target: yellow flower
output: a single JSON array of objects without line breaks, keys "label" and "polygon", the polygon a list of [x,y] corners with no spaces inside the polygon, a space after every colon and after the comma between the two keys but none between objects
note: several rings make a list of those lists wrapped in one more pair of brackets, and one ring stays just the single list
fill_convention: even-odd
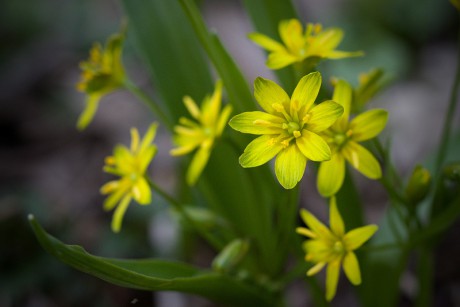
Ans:
[{"label": "yellow flower", "polygon": [[217,81],[214,92],[211,97],[207,96],[203,101],[200,109],[191,97],[185,96],[183,99],[184,104],[194,120],[182,117],[179,120],[180,125],[174,127],[175,134],[173,141],[178,147],[171,150],[170,153],[174,156],[185,155],[198,148],[187,171],[186,180],[189,185],[193,185],[199,177],[207,163],[215,140],[221,136],[232,110],[231,105],[226,105],[221,112],[222,88],[222,81]]},{"label": "yellow flower", "polygon": [[335,197],[332,197],[330,203],[330,230],[307,210],[301,209],[301,216],[304,222],[309,228],[297,227],[296,232],[309,238],[303,245],[306,252],[305,260],[309,262],[313,262],[315,265],[307,271],[307,276],[311,276],[319,272],[323,267],[327,265],[326,280],[326,300],[331,301],[335,295],[341,266],[343,266],[346,275],[352,284],[357,285],[361,284],[361,275],[358,261],[354,251],[367,241],[379,228],[375,225],[369,225],[357,228],[345,233],[345,227],[341,216],[337,208]]},{"label": "yellow flower", "polygon": [[325,101],[318,105],[313,105],[321,86],[321,76],[319,72],[313,72],[303,77],[299,82],[290,98],[282,88],[272,81],[259,77],[254,81],[254,95],[259,104],[266,112],[256,111],[239,114],[232,118],[229,123],[232,128],[238,131],[261,136],[252,141],[245,149],[239,160],[242,167],[254,167],[264,164],[276,156],[275,172],[279,182],[285,189],[291,189],[302,179],[308,158],[313,161],[322,161],[329,160],[331,155],[329,146],[318,134],[332,125],[343,114],[343,108],[338,104],[332,101]]},{"label": "yellow flower", "polygon": [[283,43],[282,44],[260,33],[253,33],[249,34],[249,38],[254,42],[270,52],[266,65],[271,69],[279,69],[294,63],[299,63],[306,60],[310,60],[315,63],[319,60],[324,59],[338,59],[356,56],[361,56],[363,52],[346,52],[334,49],[341,43],[343,36],[343,31],[338,28],[329,28],[322,30],[321,24],[307,24],[305,32],[303,34],[303,28],[299,20],[295,19],[281,21],[278,28],[279,34]]},{"label": "yellow flower", "polygon": [[155,137],[157,128],[157,124],[155,123],[150,126],[142,140],[139,139],[139,134],[136,128],[131,128],[131,145],[129,149],[122,145],[116,146],[112,156],[108,156],[105,160],[105,164],[104,171],[122,177],[118,180],[114,180],[107,183],[101,187],[101,193],[105,195],[110,194],[104,202],[104,209],[108,211],[117,206],[112,221],[111,227],[114,232],[119,232],[121,228],[122,220],[128,206],[132,199],[141,205],[147,205],[151,203],[151,191],[145,173],[158,148],[152,143]]},{"label": "yellow flower", "polygon": [[119,33],[113,35],[108,39],[104,49],[100,43],[95,43],[90,51],[90,56],[88,60],[80,63],[80,67],[82,71],[80,81],[76,86],[79,91],[84,92],[87,96],[85,109],[78,119],[77,128],[81,130],[85,129],[91,121],[97,109],[100,99],[104,96],[122,87],[125,81],[125,72],[122,63],[122,49],[124,38],[124,33]]},{"label": "yellow flower", "polygon": [[355,117],[349,122],[350,107],[352,96],[352,90],[350,84],[340,79],[336,84],[333,96],[333,100],[342,105],[344,109],[342,117],[333,124],[330,129],[324,131],[322,135],[326,140],[330,146],[332,151],[332,156],[330,160],[321,163],[318,172],[317,184],[318,190],[322,196],[327,197],[334,195],[341,188],[345,175],[345,161],[347,161],[357,170],[370,179],[377,179],[381,177],[381,168],[379,163],[369,151],[358,143],[376,137],[384,128],[388,118],[388,112],[382,109],[376,109],[364,112]]}]

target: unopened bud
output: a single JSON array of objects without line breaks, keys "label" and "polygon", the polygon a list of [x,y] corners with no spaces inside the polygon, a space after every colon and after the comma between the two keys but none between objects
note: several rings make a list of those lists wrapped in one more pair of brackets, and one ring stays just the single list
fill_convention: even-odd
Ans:
[{"label": "unopened bud", "polygon": [[406,196],[410,203],[414,204],[418,203],[424,199],[428,193],[431,182],[431,176],[429,171],[422,166],[418,165],[414,169],[407,185],[405,192]]},{"label": "unopened bud", "polygon": [[221,272],[228,272],[232,270],[242,261],[244,257],[247,253],[249,249],[249,243],[247,240],[237,239],[231,242],[226,246],[223,249],[214,259],[212,264],[212,268],[216,271]]}]

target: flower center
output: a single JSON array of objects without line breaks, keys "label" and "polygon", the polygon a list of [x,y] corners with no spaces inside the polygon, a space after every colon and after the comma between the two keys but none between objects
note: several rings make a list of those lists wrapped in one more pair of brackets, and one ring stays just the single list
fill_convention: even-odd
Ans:
[{"label": "flower center", "polygon": [[338,254],[343,254],[345,253],[345,249],[344,244],[340,241],[336,241],[333,246],[333,251]]},{"label": "flower center", "polygon": [[289,122],[287,125],[287,129],[288,133],[292,135],[294,132],[295,131],[299,131],[300,129],[300,125],[296,122]]}]

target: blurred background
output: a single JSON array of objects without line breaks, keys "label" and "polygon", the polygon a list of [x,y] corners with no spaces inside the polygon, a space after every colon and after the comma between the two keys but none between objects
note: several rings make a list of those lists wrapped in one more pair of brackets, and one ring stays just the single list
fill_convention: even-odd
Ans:
[{"label": "blurred background", "polygon": [[[103,256],[131,258],[148,257],[192,257],[182,243],[184,239],[161,199],[155,199],[153,206],[141,207],[132,205],[125,218],[122,232],[114,235],[110,230],[111,213],[102,211],[103,198],[99,193],[99,187],[111,177],[102,172],[103,160],[117,143],[127,144],[129,140],[129,127],[137,126],[142,134],[153,119],[147,108],[128,93],[118,92],[104,98],[92,124],[82,134],[75,129],[76,120],[84,106],[84,95],[74,89],[79,77],[78,63],[86,58],[93,41],[104,42],[108,35],[118,31],[123,14],[121,6],[116,0],[44,1],[31,2],[7,0],[0,11],[0,228],[0,306],[213,306],[209,301],[167,293],[153,293],[119,288],[72,269],[54,259],[39,246],[27,222],[27,214],[33,213],[48,231],[67,243],[82,245],[91,253]],[[349,51],[362,50],[367,54],[364,58],[324,62],[319,68],[327,81],[332,76],[344,78],[356,85],[358,75],[377,67],[383,68],[391,83],[369,106],[389,109],[390,117],[385,136],[391,136],[392,156],[401,173],[406,176],[415,165],[428,159],[437,145],[455,73],[458,23],[456,12],[447,0],[296,0],[294,3],[303,22],[318,22],[326,26],[344,27],[346,35],[339,49]],[[264,66],[265,53],[245,37],[254,29],[240,2],[233,0],[201,0],[203,13],[210,27],[215,29],[243,71],[250,86],[257,76],[275,79],[274,74]],[[460,303],[460,265],[454,259],[460,259],[460,244],[454,244],[456,225],[438,249],[435,299],[438,306],[454,306]],[[176,179],[174,173],[175,162],[169,157],[170,136],[163,131],[158,137],[159,152],[153,163],[153,178],[166,189],[172,191]],[[385,194],[378,184],[357,177],[370,222],[377,222],[386,202]],[[155,92],[147,71],[128,37],[125,49],[124,62],[130,76],[142,87]],[[311,210],[325,218],[324,202],[316,195],[314,173],[310,169],[302,185]],[[402,281],[401,306],[409,306],[405,298],[413,294],[413,277],[409,268]],[[308,297],[302,289],[292,288],[290,306],[308,306]],[[190,260],[206,267],[211,256],[205,250]],[[340,290],[334,304],[339,305],[352,299]],[[457,109],[456,124],[459,128],[459,113]]]}]

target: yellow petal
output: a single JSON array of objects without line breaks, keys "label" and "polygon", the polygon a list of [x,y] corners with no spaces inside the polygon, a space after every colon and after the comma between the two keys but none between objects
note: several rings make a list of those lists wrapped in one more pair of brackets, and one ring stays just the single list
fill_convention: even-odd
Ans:
[{"label": "yellow petal", "polygon": [[282,186],[286,189],[290,189],[294,188],[301,179],[305,171],[307,160],[305,156],[303,155],[295,144],[292,144],[278,154],[276,158],[275,165],[275,173],[278,180]]},{"label": "yellow petal", "polygon": [[267,59],[266,64],[268,68],[275,70],[280,69],[287,66],[291,64],[302,60],[302,58],[300,58],[294,55],[283,49],[284,50],[281,50],[270,53]]},{"label": "yellow petal", "polygon": [[333,233],[338,237],[342,237],[345,232],[345,228],[343,220],[337,207],[336,199],[334,195],[330,200],[330,226]]},{"label": "yellow petal", "polygon": [[334,240],[334,237],[330,230],[312,214],[308,211],[304,209],[301,209],[300,214],[302,219],[307,226],[322,239],[325,240]]},{"label": "yellow petal", "polygon": [[153,141],[156,135],[156,132],[158,127],[158,123],[155,122],[150,125],[148,129],[141,142],[140,149],[140,151],[142,151],[150,145]]},{"label": "yellow petal", "polygon": [[113,232],[117,233],[121,230],[122,220],[131,200],[131,196],[127,195],[122,200],[116,209],[113,216],[111,226]]},{"label": "yellow petal", "polygon": [[239,157],[239,162],[241,166],[246,168],[259,166],[269,161],[274,157],[282,150],[284,146],[279,142],[275,142],[275,136],[271,135],[264,135],[257,138],[250,143],[248,145],[245,149],[243,154]]},{"label": "yellow petal", "polygon": [[291,19],[289,20],[284,20],[280,22],[278,28],[280,36],[283,42],[286,46],[291,52],[298,53],[304,45],[306,43],[302,34],[302,26],[299,20],[295,19]]},{"label": "yellow petal", "polygon": [[322,262],[318,263],[308,270],[306,274],[308,275],[306,276],[311,276],[317,274],[326,264],[326,262]]},{"label": "yellow petal", "polygon": [[312,48],[318,51],[317,55],[323,56],[327,52],[334,49],[339,45],[342,40],[344,35],[342,30],[338,28],[329,28],[321,32],[316,35],[312,44]]},{"label": "yellow petal", "polygon": [[255,43],[267,50],[272,51],[276,51],[284,49],[284,46],[278,42],[265,35],[258,33],[250,33],[247,37]]},{"label": "yellow petal", "polygon": [[222,134],[223,130],[224,130],[229,118],[232,111],[232,106],[228,104],[223,109],[219,117],[216,128],[216,137],[218,137]]},{"label": "yellow petal", "polygon": [[314,133],[305,129],[300,133],[303,133],[301,137],[296,138],[296,143],[302,153],[309,159],[313,161],[323,161],[331,159],[331,153],[330,149],[328,145],[321,137]]},{"label": "yellow petal", "polygon": [[220,111],[221,107],[222,97],[222,90],[223,84],[221,80],[218,80],[215,85],[215,89],[212,95],[209,99],[204,99],[202,106],[201,123],[206,126],[214,126],[218,119],[218,115]]},{"label": "yellow petal", "polygon": [[354,250],[358,248],[368,240],[369,240],[372,235],[379,229],[376,225],[368,225],[366,226],[360,227],[352,230],[345,234],[344,238],[343,239],[345,246],[348,251],[350,251]]},{"label": "yellow petal", "polygon": [[345,51],[335,50],[331,50],[324,55],[325,58],[332,59],[339,59],[351,57],[356,57],[363,56],[364,54],[364,52],[360,51],[349,52]]},{"label": "yellow petal", "polygon": [[211,150],[210,145],[206,146],[202,145],[197,151],[194,156],[187,171],[186,178],[187,183],[190,185],[194,185],[200,176],[208,161],[210,156]]},{"label": "yellow petal", "polygon": [[384,129],[387,122],[388,116],[388,111],[381,109],[377,109],[364,112],[354,118],[350,123],[350,128],[352,131],[352,139],[358,142],[367,140],[375,137]]},{"label": "yellow petal", "polygon": [[142,205],[147,205],[151,203],[151,190],[149,185],[147,181],[144,177],[140,177],[136,182],[132,189],[133,197],[135,201]]},{"label": "yellow petal", "polygon": [[132,152],[136,152],[139,146],[139,133],[137,129],[135,128],[131,128],[130,132],[131,134],[131,144],[130,149]]},{"label": "yellow petal", "polygon": [[283,89],[279,85],[272,81],[258,76],[254,82],[254,95],[256,99],[259,104],[265,111],[274,115],[275,111],[272,105],[275,104],[283,104],[289,101],[289,97]]},{"label": "yellow petal", "polygon": [[304,227],[297,227],[296,230],[297,233],[313,239],[318,237],[317,236],[315,233],[308,229]]},{"label": "yellow petal", "polygon": [[353,141],[348,141],[342,150],[342,153],[348,162],[355,168],[360,172],[367,177],[371,179],[377,179],[381,177],[381,170],[380,166],[378,162],[370,152],[362,146],[357,143]]},{"label": "yellow petal", "polygon": [[308,112],[316,99],[321,86],[321,74],[318,72],[313,72],[301,78],[292,95],[291,99],[291,103],[298,101],[299,108],[304,108],[305,112]]},{"label": "yellow petal", "polygon": [[318,172],[317,183],[317,187],[320,194],[324,197],[329,197],[335,194],[339,191],[341,186],[342,186],[345,174],[345,161],[343,157],[340,153],[333,153],[331,159],[332,160],[321,162]]},{"label": "yellow petal", "polygon": [[349,280],[353,285],[357,285],[361,284],[361,276],[359,264],[356,256],[354,252],[349,252],[345,255],[343,263],[343,268],[347,277]]},{"label": "yellow petal", "polygon": [[97,110],[99,102],[102,96],[93,94],[92,95],[88,95],[86,101],[86,106],[84,110],[80,116],[79,116],[77,124],[77,129],[81,131],[83,130],[89,125],[93,118]]},{"label": "yellow petal", "polygon": [[185,106],[189,112],[192,116],[194,118],[198,120],[200,118],[201,114],[201,112],[199,108],[193,99],[189,96],[184,96],[183,98],[183,102]]},{"label": "yellow petal", "polygon": [[327,301],[331,301],[334,297],[335,296],[338,282],[340,270],[340,260],[329,263],[327,267],[326,278],[326,299]]},{"label": "yellow petal", "polygon": [[129,189],[125,186],[122,186],[120,183],[120,187],[115,191],[108,196],[105,200],[103,204],[103,206],[104,210],[108,211],[113,209],[117,204],[123,196],[125,196],[128,190]]},{"label": "yellow petal", "polygon": [[118,180],[114,180],[114,181],[107,182],[107,183],[103,185],[100,189],[100,193],[104,195],[114,192],[115,190],[119,188],[120,185]]},{"label": "yellow petal", "polygon": [[279,134],[283,131],[282,124],[286,121],[282,118],[265,112],[257,111],[251,112],[246,112],[239,114],[235,116],[230,120],[229,125],[234,129],[238,131],[243,133],[247,133],[259,135],[264,134]]},{"label": "yellow petal", "polygon": [[309,113],[310,118],[307,124],[307,128],[311,131],[317,133],[322,131],[328,128],[337,121],[339,117],[343,114],[343,107],[333,101],[325,101],[312,108]]},{"label": "yellow petal", "polygon": [[339,104],[343,107],[344,111],[342,115],[333,126],[334,127],[341,131],[345,131],[347,129],[349,116],[351,107],[352,95],[352,88],[349,83],[343,80],[339,80],[335,86],[332,100]]}]

